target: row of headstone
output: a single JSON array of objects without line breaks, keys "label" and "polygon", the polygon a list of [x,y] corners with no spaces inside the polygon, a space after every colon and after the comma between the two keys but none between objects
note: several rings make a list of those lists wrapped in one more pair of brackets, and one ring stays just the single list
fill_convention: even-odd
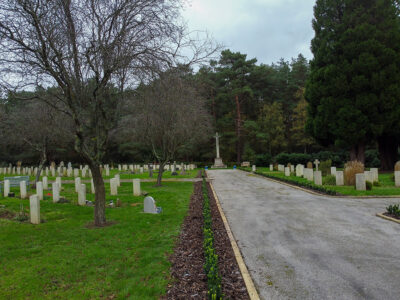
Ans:
[{"label": "row of headstone", "polygon": [[[119,177],[115,177],[110,179],[110,195],[114,196],[118,195],[118,188],[120,185],[120,181]],[[132,184],[133,182],[133,195],[136,196],[140,196],[141,194],[141,190],[140,179],[133,179]]]}]

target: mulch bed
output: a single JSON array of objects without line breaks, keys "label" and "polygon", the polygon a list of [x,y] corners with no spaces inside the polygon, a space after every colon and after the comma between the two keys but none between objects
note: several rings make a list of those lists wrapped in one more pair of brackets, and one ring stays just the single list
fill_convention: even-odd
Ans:
[{"label": "mulch bed", "polygon": [[207,183],[208,192],[210,200],[213,223],[214,240],[214,244],[218,258],[218,264],[219,272],[222,278],[222,291],[225,299],[250,299],[238,265],[228,236],[223,222],[221,217],[213,194],[209,183]]},{"label": "mulch bed", "polygon": [[[203,233],[203,224],[202,207],[203,203],[202,190],[202,182],[196,182],[194,185],[194,193],[192,194],[188,214],[185,218],[176,248],[170,258],[172,265],[171,272],[174,282],[168,286],[167,294],[160,299],[207,299],[207,279],[204,272]],[[222,278],[222,290],[225,299],[250,299],[238,266],[227,234],[210,187],[209,183],[207,183],[210,201],[211,201],[211,211],[213,220],[214,244],[218,258],[218,264],[219,272]]]},{"label": "mulch bed", "polygon": [[202,229],[203,225],[202,206],[203,199],[202,194],[202,182],[196,182],[194,185],[194,193],[192,193],[188,214],[185,218],[182,228],[178,243],[173,253],[170,258],[172,265],[171,270],[171,274],[175,281],[168,287],[167,294],[161,299],[206,299],[207,293],[207,279],[203,267],[205,263],[203,249],[203,234]]},{"label": "mulch bed", "polygon": [[388,217],[390,217],[394,219],[400,220],[400,217],[399,216],[387,213],[384,213],[382,214]]}]

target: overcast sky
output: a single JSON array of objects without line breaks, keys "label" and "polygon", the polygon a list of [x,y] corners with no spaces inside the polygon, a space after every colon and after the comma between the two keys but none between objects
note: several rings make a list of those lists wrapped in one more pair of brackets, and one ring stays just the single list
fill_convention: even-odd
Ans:
[{"label": "overcast sky", "polygon": [[190,5],[185,9],[184,16],[189,24],[190,29],[208,30],[216,40],[220,42],[233,51],[247,54],[249,59],[256,57],[259,63],[271,64],[282,58],[289,60],[301,53],[311,60],[310,42],[314,34],[312,29],[313,7],[316,0],[190,0]]}]

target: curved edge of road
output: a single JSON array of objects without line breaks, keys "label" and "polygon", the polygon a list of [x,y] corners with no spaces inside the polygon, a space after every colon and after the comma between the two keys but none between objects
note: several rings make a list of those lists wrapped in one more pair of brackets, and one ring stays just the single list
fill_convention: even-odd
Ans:
[{"label": "curved edge of road", "polygon": [[327,197],[334,198],[340,198],[347,199],[345,198],[360,199],[377,199],[381,198],[384,199],[399,198],[399,196],[393,195],[389,195],[381,196],[383,195],[370,196],[366,196],[344,195],[332,195],[321,193],[316,192],[306,188],[278,180],[276,180],[272,178],[263,176],[248,171],[240,170],[241,169],[237,170],[245,173],[250,174],[253,176],[260,178],[277,183],[291,187],[308,193],[314,195]]},{"label": "curved edge of road", "polygon": [[243,259],[239,248],[235,240],[232,232],[226,218],[221,206],[217,195],[211,181],[209,181],[211,189],[213,193],[218,209],[222,219],[230,241],[237,262],[242,276],[244,280],[249,296],[251,300],[261,300],[256,289],[253,281],[245,263]]}]

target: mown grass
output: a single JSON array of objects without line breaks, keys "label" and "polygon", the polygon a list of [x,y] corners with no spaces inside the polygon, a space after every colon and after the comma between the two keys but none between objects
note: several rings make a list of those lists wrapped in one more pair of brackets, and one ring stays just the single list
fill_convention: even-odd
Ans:
[{"label": "mown grass", "polygon": [[[132,197],[132,183],[122,183],[117,196],[109,196],[109,188],[107,184],[107,201],[121,199],[123,207],[106,209],[107,220],[116,222],[111,226],[95,229],[88,228],[87,224],[93,221],[93,207],[80,207],[76,205],[77,197],[72,184],[63,184],[65,190],[60,193],[72,202],[54,205],[48,190],[45,194],[45,198],[41,203],[41,218],[46,221],[38,226],[0,218],[0,299],[156,299],[166,291],[166,287],[170,279],[168,255],[172,252],[175,240],[179,233],[193,188],[193,182],[167,182],[160,188],[155,188],[153,183],[142,183],[142,190],[147,191],[163,209],[162,215],[143,214],[143,196]],[[19,211],[21,199],[13,198],[0,198],[0,204],[13,211]],[[29,200],[22,200],[26,213],[29,208]],[[93,195],[88,193],[87,200],[93,200]],[[87,183],[87,192],[91,186]],[[19,189],[12,188],[18,194]]]},{"label": "mown grass", "polygon": [[[379,180],[380,186],[373,186],[372,190],[366,191],[357,191],[354,186],[342,186],[322,185],[331,190],[333,190],[343,195],[360,196],[395,196],[400,195],[400,188],[396,187],[395,186],[393,175],[392,173],[384,173],[379,175]],[[288,179],[301,183],[311,182],[304,178],[296,177],[293,172],[290,177],[285,177],[284,172],[274,171],[270,171],[269,168],[262,167],[258,167],[257,172],[263,173],[277,178]],[[251,171],[251,168],[244,168],[248,171]]]}]

